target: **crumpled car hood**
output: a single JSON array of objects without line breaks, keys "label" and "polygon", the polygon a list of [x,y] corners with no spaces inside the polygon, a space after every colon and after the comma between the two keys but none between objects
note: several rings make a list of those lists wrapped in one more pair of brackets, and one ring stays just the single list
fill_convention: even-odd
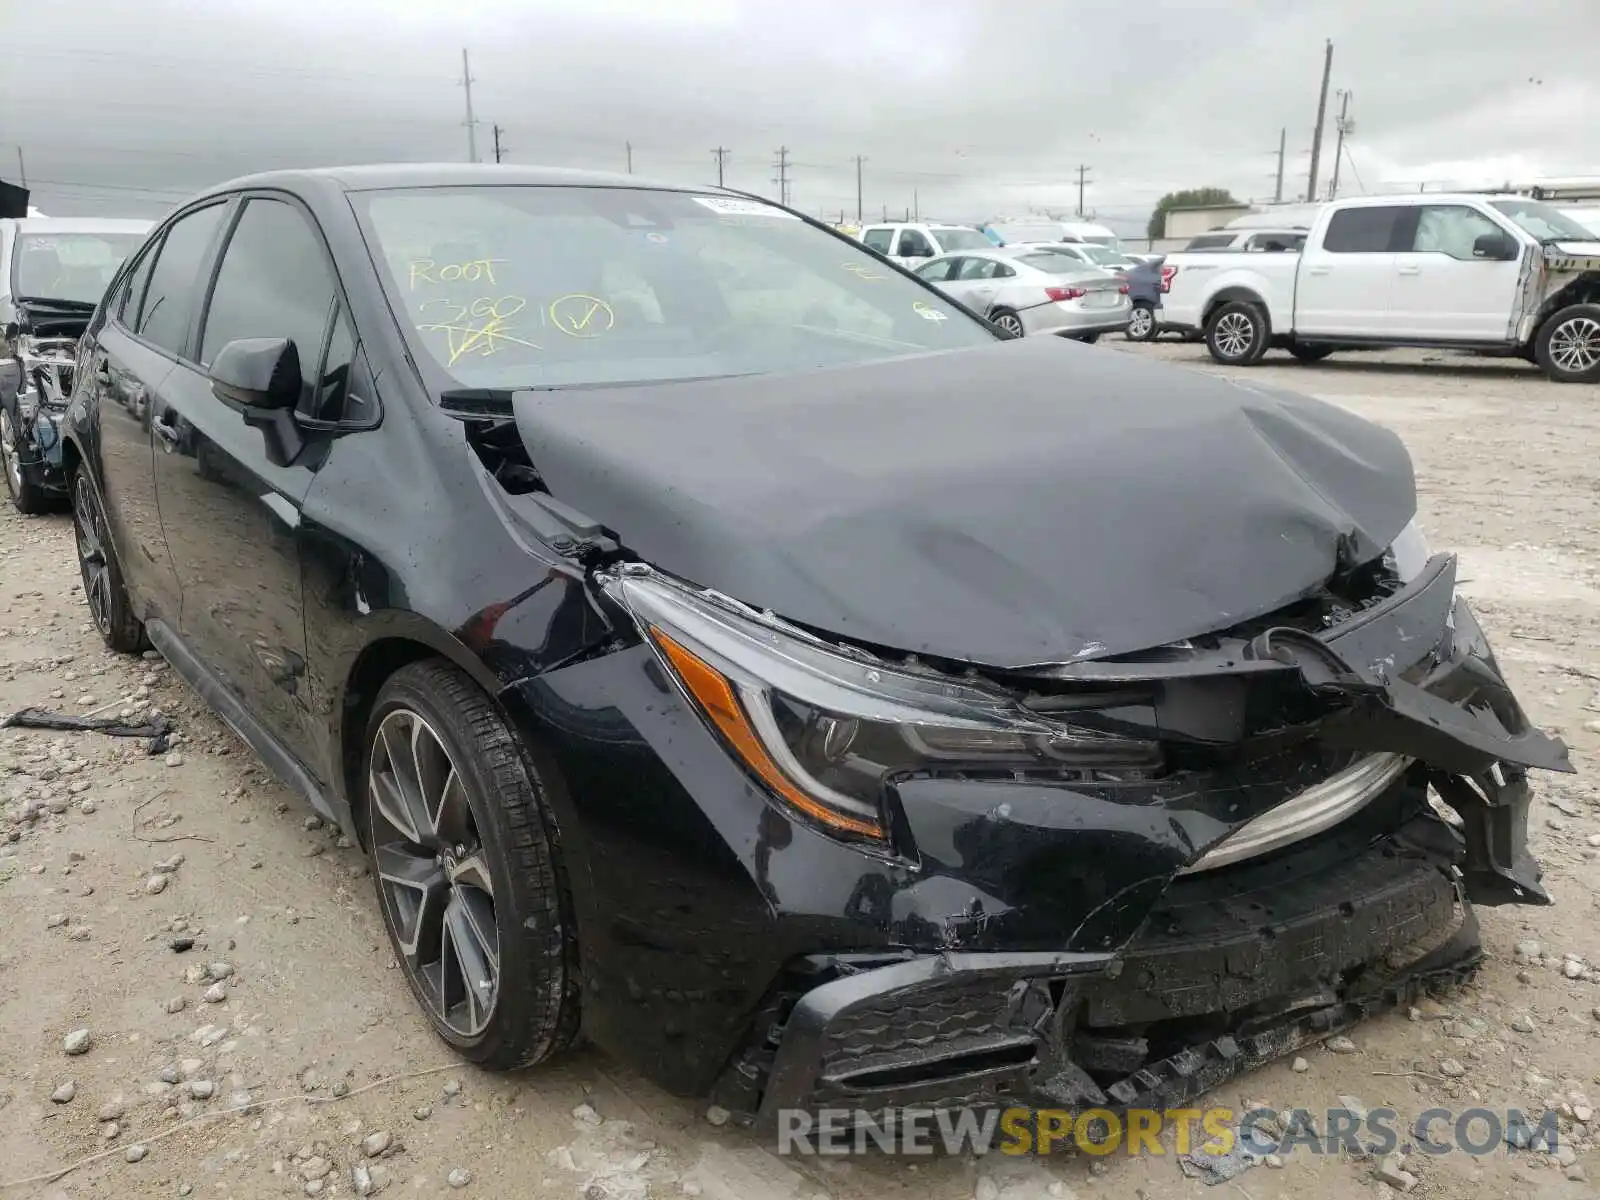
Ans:
[{"label": "crumpled car hood", "polygon": [[1415,484],[1409,456],[1395,434],[1325,403],[1052,339],[1026,339],[838,369],[613,389],[517,393],[513,404],[520,433],[551,495],[611,529],[629,553],[673,574],[816,629],[869,644],[993,666],[1030,666],[1130,652],[1223,628],[1281,607],[1325,581],[1339,565],[1377,557],[1415,514]]}]

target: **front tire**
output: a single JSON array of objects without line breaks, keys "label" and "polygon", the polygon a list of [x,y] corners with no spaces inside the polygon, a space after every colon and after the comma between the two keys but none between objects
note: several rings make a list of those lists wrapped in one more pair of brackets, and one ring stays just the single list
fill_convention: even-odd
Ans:
[{"label": "front tire", "polygon": [[109,534],[103,507],[88,470],[81,466],[73,472],[71,493],[75,537],[85,597],[94,623],[108,648],[120,653],[134,654],[149,648],[144,626],[135,614]]},{"label": "front tire", "polygon": [[1025,336],[1026,330],[1018,315],[1013,310],[1002,308],[994,311],[989,318],[991,323],[1003,331],[1009,336],[1019,338]]},{"label": "front tire", "polygon": [[1135,342],[1148,342],[1157,339],[1159,332],[1153,307],[1147,303],[1139,302],[1134,305],[1130,315],[1129,322],[1124,332],[1127,340]]},{"label": "front tire", "polygon": [[1208,350],[1217,363],[1233,366],[1248,366],[1258,363],[1268,348],[1270,331],[1265,312],[1258,305],[1242,301],[1230,301],[1217,308],[1206,324],[1204,336]]},{"label": "front tire", "polygon": [[578,957],[571,907],[553,813],[546,798],[561,782],[525,745],[492,701],[459,669],[438,659],[402,667],[381,688],[368,724],[363,764],[365,841],[385,923],[406,980],[438,1035],[467,1059],[488,1069],[509,1070],[543,1061],[575,1041],[579,1025]]},{"label": "front tire", "polygon": [[50,505],[49,496],[29,475],[21,460],[23,448],[21,431],[14,425],[11,409],[0,404],[0,472],[4,477],[7,493],[14,508],[22,515],[36,515],[48,511]]},{"label": "front tire", "polygon": [[1570,306],[1555,313],[1544,323],[1534,341],[1535,360],[1552,381],[1564,383],[1600,383],[1600,305],[1580,304]]}]

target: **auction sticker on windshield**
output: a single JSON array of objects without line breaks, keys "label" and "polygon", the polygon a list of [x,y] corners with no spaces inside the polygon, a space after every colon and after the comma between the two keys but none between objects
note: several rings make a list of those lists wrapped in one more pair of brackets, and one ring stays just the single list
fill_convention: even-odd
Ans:
[{"label": "auction sticker on windshield", "polygon": [[699,204],[725,216],[747,216],[770,217],[799,220],[798,216],[794,213],[758,202],[729,197],[711,197],[697,196],[693,199]]}]

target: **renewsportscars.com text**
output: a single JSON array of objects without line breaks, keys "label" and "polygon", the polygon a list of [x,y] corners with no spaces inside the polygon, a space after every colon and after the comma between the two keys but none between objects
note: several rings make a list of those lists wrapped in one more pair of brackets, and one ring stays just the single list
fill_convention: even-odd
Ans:
[{"label": "renewsportscars.com text", "polygon": [[1134,1109],[1120,1115],[1100,1108],[1081,1112],[1017,1107],[981,1110],[857,1109],[780,1110],[775,1145],[780,1155],[842,1155],[861,1154],[922,1155],[996,1152],[1017,1155],[1075,1151],[1097,1155],[1191,1153],[1226,1155],[1237,1149],[1250,1154],[1387,1154],[1401,1147],[1435,1155],[1457,1152],[1483,1157],[1505,1146],[1558,1148],[1559,1126],[1556,1113],[1546,1111],[1535,1120],[1517,1109],[1427,1109],[1408,1122],[1394,1109],[1238,1110],[1223,1107],[1164,1110]]}]

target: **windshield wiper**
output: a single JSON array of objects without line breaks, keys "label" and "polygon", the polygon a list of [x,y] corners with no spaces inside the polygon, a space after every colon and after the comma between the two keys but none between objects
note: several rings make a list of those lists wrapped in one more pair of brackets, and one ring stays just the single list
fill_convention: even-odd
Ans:
[{"label": "windshield wiper", "polygon": [[98,301],[82,301],[63,298],[27,295],[17,295],[16,301],[24,304],[53,306],[69,310],[91,312],[97,307]]},{"label": "windshield wiper", "polygon": [[470,388],[450,389],[440,393],[440,408],[445,414],[461,420],[492,420],[509,419],[514,416],[513,401],[516,394],[522,392],[556,392],[606,390],[700,382],[753,376],[763,372],[727,372],[714,375],[578,382],[562,384],[531,384],[501,388]]}]

